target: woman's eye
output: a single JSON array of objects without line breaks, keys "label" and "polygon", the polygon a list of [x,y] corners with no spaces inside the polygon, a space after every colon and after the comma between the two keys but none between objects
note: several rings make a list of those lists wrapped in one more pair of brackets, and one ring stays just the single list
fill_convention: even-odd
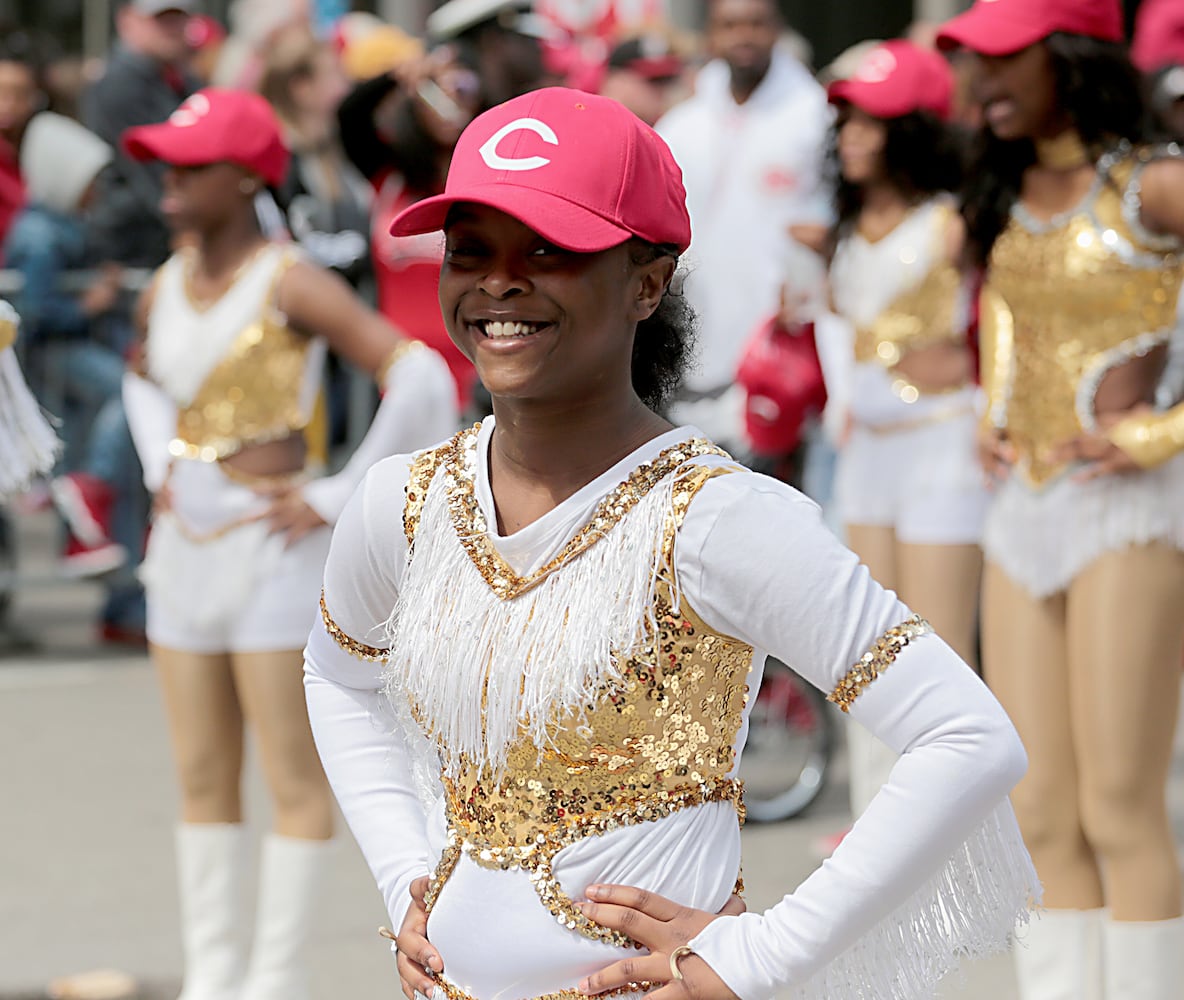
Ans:
[{"label": "woman's eye", "polygon": [[446,256],[450,259],[458,259],[475,258],[481,256],[483,252],[483,248],[476,244],[462,243],[455,244],[446,246]]},{"label": "woman's eye", "polygon": [[548,243],[540,245],[534,249],[531,256],[538,257],[543,257],[564,255],[570,252],[553,244]]}]

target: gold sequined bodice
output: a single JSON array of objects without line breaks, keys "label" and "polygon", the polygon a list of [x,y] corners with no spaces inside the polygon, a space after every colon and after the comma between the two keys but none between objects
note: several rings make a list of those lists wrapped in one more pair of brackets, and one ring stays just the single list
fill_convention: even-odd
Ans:
[{"label": "gold sequined bodice", "polygon": [[189,405],[179,409],[176,436],[170,446],[171,455],[211,462],[230,456],[248,445],[282,438],[307,427],[310,415],[300,406],[312,340],[290,328],[281,317],[264,316],[245,328],[219,363],[212,370]]},{"label": "gold sequined bodice", "polygon": [[[940,343],[964,341],[964,331],[957,328],[958,309],[963,283],[962,275],[956,266],[944,257],[944,246],[954,210],[944,203],[936,206],[933,215],[934,223],[927,236],[934,246],[923,250],[937,262],[913,286],[905,289],[869,324],[856,327],[855,360],[861,363],[876,363],[892,370],[909,352]],[[910,248],[909,253],[914,256],[920,251]]]},{"label": "gold sequined bodice", "polygon": [[1018,209],[994,246],[981,304],[983,379],[989,402],[988,419],[997,427],[1005,429],[1020,458],[1019,469],[1033,485],[1043,485],[1063,471],[1048,455],[1052,448],[1094,427],[1094,396],[1105,372],[1167,340],[1174,326],[1184,267],[1175,249],[1150,245],[1153,240],[1138,224],[1137,157],[1128,151],[1100,164],[1097,184],[1079,208],[1045,225],[1034,221]]},{"label": "gold sequined bodice", "polygon": [[[657,584],[653,616],[657,629],[619,663],[618,680],[605,684],[592,704],[558,711],[549,725],[546,745],[539,748],[524,727],[520,738],[509,748],[504,771],[498,775],[464,757],[456,774],[444,777],[449,842],[428,891],[429,910],[462,854],[483,867],[527,870],[543,904],[566,926],[591,938],[627,945],[629,939],[585,920],[552,876],[551,863],[557,851],[583,838],[628,825],[659,819],[681,809],[711,801],[732,801],[742,818],[741,789],[729,776],[735,762],[735,748],[748,695],[747,680],[754,654],[751,646],[710,629],[682,600],[676,612],[666,575]],[[663,563],[672,569],[674,537],[691,501],[706,481],[731,469],[698,467],[677,482],[661,547]],[[433,483],[434,467],[450,454],[445,449],[422,457],[410,477],[405,525],[412,543],[428,488],[443,488],[440,479]],[[661,456],[633,486],[649,489],[697,451],[683,445],[676,460]],[[521,597],[524,591],[503,577],[489,577],[491,589]],[[621,517],[629,505],[610,495],[607,507]],[[461,502],[451,504],[454,513],[472,515]],[[563,573],[562,564],[547,571]]]}]

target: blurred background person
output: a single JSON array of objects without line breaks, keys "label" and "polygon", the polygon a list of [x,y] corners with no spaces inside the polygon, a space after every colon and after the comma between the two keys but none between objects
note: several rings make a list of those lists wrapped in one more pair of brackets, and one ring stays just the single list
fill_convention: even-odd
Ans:
[{"label": "blurred background person", "polygon": [[[844,402],[834,496],[846,543],[880,582],[928,620],[970,666],[977,666],[977,615],[982,557],[979,545],[987,497],[975,451],[978,398],[971,335],[970,287],[960,268],[965,234],[954,194],[961,186],[961,151],[946,122],[953,108],[954,74],[940,54],[900,39],[872,47],[849,78],[830,83],[828,94],[838,113],[830,155],[836,177],[836,220],[830,236],[829,300],[844,326],[827,330],[844,338],[847,355],[841,368],[830,368],[830,395]],[[887,779],[897,756],[859,725],[847,726],[852,814],[860,816]]]},{"label": "blurred background person", "polygon": [[677,51],[671,39],[662,33],[655,31],[626,38],[614,47],[608,57],[598,92],[623,104],[651,127],[677,103],[688,96],[689,82],[686,77],[687,63]]},{"label": "blurred background person", "polygon": [[371,193],[366,181],[343,153],[338,133],[338,107],[350,88],[332,43],[318,38],[307,24],[292,24],[280,30],[266,50],[258,89],[276,111],[292,156],[286,178],[275,193],[290,234],[313,261],[335,270],[357,288],[369,272],[368,234]]},{"label": "blurred background person", "polygon": [[19,157],[20,144],[26,127],[33,114],[44,107],[47,101],[41,78],[41,65],[31,37],[25,31],[13,31],[0,38],[0,244],[4,240],[14,219],[25,202],[25,191]]},{"label": "blurred background person", "polygon": [[939,41],[969,50],[986,126],[968,176],[964,210],[973,259],[986,270],[980,306],[981,372],[987,401],[979,439],[983,463],[995,482],[985,522],[982,649],[985,677],[1020,730],[1031,767],[1012,795],[1028,847],[1044,884],[1046,909],[1015,953],[1023,1000],[1099,996],[1129,1000],[1166,1000],[1179,996],[1184,969],[1181,869],[1165,798],[1179,705],[1184,596],[1184,403],[1162,376],[1172,341],[1178,339],[1177,307],[1184,276],[1184,162],[1178,148],[1148,145],[1142,83],[1125,50],[1123,10],[1117,0],[1032,0],[1024,5],[981,1],[942,28]]},{"label": "blurred background person", "polygon": [[547,34],[546,24],[532,12],[533,0],[448,0],[427,18],[428,39],[434,46],[446,42],[456,50],[458,62],[474,70],[481,82],[482,111],[551,82],[544,60],[543,39]]},{"label": "blurred background person", "polygon": [[[131,572],[138,560],[145,525],[137,487],[139,475],[121,400],[123,354],[102,338],[100,319],[118,307],[121,291],[121,268],[98,260],[88,248],[85,217],[95,200],[98,179],[113,157],[110,147],[75,121],[45,111],[30,120],[20,157],[28,182],[29,202],[16,218],[4,246],[9,266],[20,272],[24,284],[17,300],[23,315],[23,346],[30,380],[46,408],[62,417],[66,452],[51,492],[69,530],[61,566],[70,576],[102,576],[108,594],[99,620],[102,639],[143,641],[143,598]],[[79,292],[67,291],[66,281],[83,274],[92,276]]]},{"label": "blurred background person", "polygon": [[829,221],[829,204],[822,178],[823,150],[830,119],[825,94],[808,69],[777,45],[784,23],[774,0],[712,0],[708,8],[707,43],[714,58],[696,75],[694,95],[659,120],[657,130],[669,144],[683,172],[694,235],[690,255],[693,266],[685,290],[699,317],[699,370],[691,374],[671,409],[672,420],[696,425],[725,448],[738,449],[743,445],[743,394],[735,380],[742,348],[757,325],[776,312],[790,240],[789,227],[796,223]]},{"label": "blurred background person", "polygon": [[[423,448],[446,437],[456,426],[455,402],[446,366],[434,352],[402,337],[360,300],[340,277],[310,261],[290,242],[267,239],[254,206],[263,187],[280,187],[289,162],[278,120],[262,96],[240,91],[205,89],[195,94],[165,123],[128,130],[124,145],[130,156],[166,162],[165,206],[177,230],[194,233],[193,243],[168,258],[142,299],[143,347],[125,380],[124,400],[156,511],[142,574],[147,588],[149,649],[162,686],[181,788],[182,819],[176,837],[187,1000],[303,1000],[308,997],[308,948],[333,825],[332,801],[312,743],[302,691],[301,651],[315,617],[330,528],[368,467],[393,452]],[[306,437],[326,349],[331,347],[377,379],[383,399],[365,436],[341,471],[318,478],[309,467]],[[256,735],[273,804],[273,829],[264,839],[254,937],[248,959],[239,898],[246,833],[242,820],[243,739],[246,719]]]},{"label": "blurred background person", "polygon": [[102,258],[130,266],[154,268],[163,262],[170,252],[171,235],[160,212],[163,170],[157,165],[136,163],[119,151],[120,137],[128,127],[164,121],[198,85],[187,69],[191,53],[186,31],[195,0],[123,0],[116,13],[118,42],[102,77],[84,95],[82,104],[84,124],[117,151],[111,169],[104,174],[90,224]]},{"label": "blurred background person", "polygon": [[370,233],[379,311],[392,323],[440,353],[449,364],[462,410],[472,406],[476,375],[472,364],[449,339],[440,311],[437,289],[444,245],[438,235],[398,237],[389,232],[394,217],[412,203],[441,192],[452,152],[460,133],[479,110],[484,99],[478,74],[459,60],[454,46],[440,45],[428,56],[388,35],[385,51],[392,61],[390,68],[357,85],[340,106],[339,121],[345,149],[353,164],[373,185],[375,196]]}]

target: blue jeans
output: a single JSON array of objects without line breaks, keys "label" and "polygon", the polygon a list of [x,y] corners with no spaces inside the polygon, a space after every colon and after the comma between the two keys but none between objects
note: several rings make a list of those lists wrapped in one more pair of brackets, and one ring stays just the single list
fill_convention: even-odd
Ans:
[{"label": "blue jeans", "polygon": [[129,556],[128,564],[102,581],[108,595],[101,618],[106,622],[132,628],[143,628],[143,593],[134,571],[142,556],[149,501],[142,484],[142,474],[127,423],[122,401],[123,358],[115,350],[91,341],[62,341],[39,346],[30,358],[29,368],[40,402],[62,419],[60,431],[67,448],[59,469],[90,474],[109,485],[114,493],[110,531],[112,540],[124,546]]}]

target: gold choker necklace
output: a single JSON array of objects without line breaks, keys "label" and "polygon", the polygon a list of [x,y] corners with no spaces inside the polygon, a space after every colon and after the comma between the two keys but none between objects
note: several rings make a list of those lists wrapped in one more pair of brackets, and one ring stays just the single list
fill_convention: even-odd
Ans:
[{"label": "gold choker necklace", "polygon": [[1077,130],[1068,129],[1052,139],[1037,139],[1035,143],[1037,162],[1043,167],[1058,171],[1067,171],[1090,165],[1093,161]]}]

